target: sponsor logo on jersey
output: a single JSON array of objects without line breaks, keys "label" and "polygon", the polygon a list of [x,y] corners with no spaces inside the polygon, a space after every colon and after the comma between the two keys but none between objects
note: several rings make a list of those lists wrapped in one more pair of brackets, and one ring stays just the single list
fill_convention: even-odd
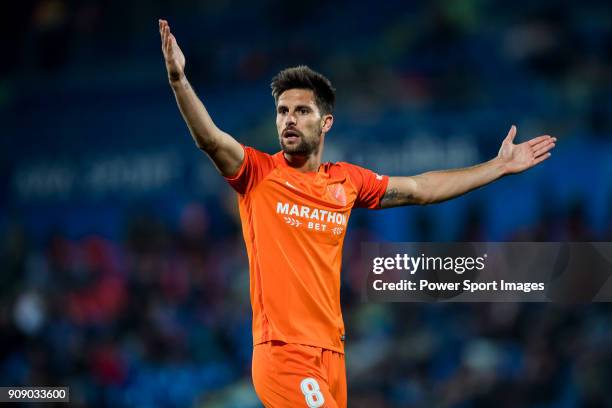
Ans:
[{"label": "sponsor logo on jersey", "polygon": [[343,214],[331,211],[308,207],[303,205],[293,204],[285,202],[277,202],[276,213],[286,215],[324,222],[332,223],[343,226],[347,224],[348,220],[347,216]]}]

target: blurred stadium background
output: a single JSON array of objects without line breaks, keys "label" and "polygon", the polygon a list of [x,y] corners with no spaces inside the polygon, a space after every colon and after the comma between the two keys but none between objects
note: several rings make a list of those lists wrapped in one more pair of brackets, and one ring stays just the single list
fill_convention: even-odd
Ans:
[{"label": "blurred stadium background", "polygon": [[247,263],[236,212],[236,199],[205,156],[195,148],[178,111],[165,76],[156,19],[167,18],[186,55],[188,76],[219,126],[247,144],[272,153],[278,150],[269,80],[287,65],[307,64],[328,76],[338,89],[336,121],[326,143],[326,160],[348,160],[389,175],[406,175],[427,170],[470,165],[493,157],[512,123],[518,124],[518,141],[546,132],[560,139],[551,159],[539,168],[511,177],[446,204],[374,212],[355,210],[345,245],[342,300],[347,332],[349,407],[610,407],[612,376],[612,310],[608,304],[564,305],[540,304],[378,304],[362,302],[358,261],[361,241],[612,241],[612,7],[605,1],[496,2],[483,0],[413,2],[319,1],[294,2],[184,1],[35,0],[4,5],[0,62],[0,196],[1,267],[0,306],[0,385],[70,385],[73,407],[259,407],[250,382],[251,337]]}]

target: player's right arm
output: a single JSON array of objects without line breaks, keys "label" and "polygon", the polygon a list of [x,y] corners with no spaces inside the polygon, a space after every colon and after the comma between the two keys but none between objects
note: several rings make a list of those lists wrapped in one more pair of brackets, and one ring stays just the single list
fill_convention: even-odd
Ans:
[{"label": "player's right arm", "polygon": [[186,78],[184,70],[185,66],[185,58],[175,38],[171,32],[167,21],[159,19],[159,27],[163,54],[170,84],[175,96],[180,111],[189,129],[196,146],[207,153],[221,174],[226,177],[231,177],[237,173],[244,159],[244,148],[232,136],[221,130],[215,125],[203,104],[196,94]]}]

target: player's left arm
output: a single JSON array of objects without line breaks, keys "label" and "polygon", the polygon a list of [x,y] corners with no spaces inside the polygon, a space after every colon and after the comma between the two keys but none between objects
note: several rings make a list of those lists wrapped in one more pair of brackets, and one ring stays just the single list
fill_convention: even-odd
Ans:
[{"label": "player's left arm", "polygon": [[489,161],[472,167],[450,170],[429,172],[414,176],[406,177],[390,177],[385,193],[380,202],[380,208],[387,208],[414,204],[423,205],[442,202],[457,197],[494,181],[506,175],[519,173],[539,164],[551,156],[550,150],[555,147],[556,138],[548,135],[539,136],[520,144],[513,144],[516,133],[516,126],[513,125],[503,141],[497,157]]}]

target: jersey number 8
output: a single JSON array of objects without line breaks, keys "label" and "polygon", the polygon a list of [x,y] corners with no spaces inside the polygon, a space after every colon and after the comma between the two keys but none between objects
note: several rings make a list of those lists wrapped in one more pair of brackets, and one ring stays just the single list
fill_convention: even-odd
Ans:
[{"label": "jersey number 8", "polygon": [[322,407],[325,401],[323,395],[320,391],[320,388],[318,383],[315,379],[311,378],[306,378],[301,381],[300,388],[305,397],[308,408],[317,408]]}]

